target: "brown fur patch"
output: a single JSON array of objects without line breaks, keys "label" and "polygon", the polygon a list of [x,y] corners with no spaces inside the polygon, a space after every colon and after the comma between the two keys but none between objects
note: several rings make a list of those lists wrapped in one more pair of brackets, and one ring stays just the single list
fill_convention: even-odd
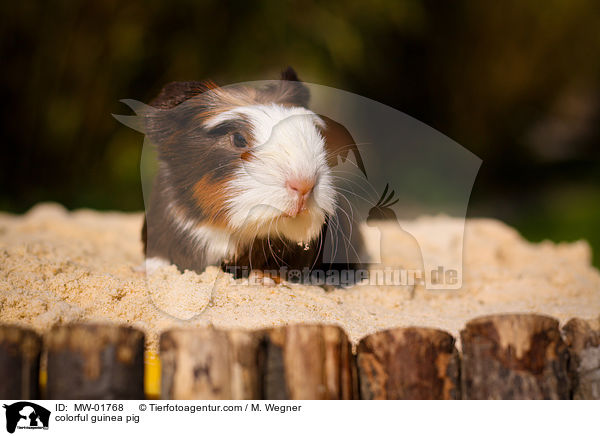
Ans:
[{"label": "brown fur patch", "polygon": [[225,203],[227,199],[227,195],[222,186],[230,180],[221,180],[218,185],[211,182],[209,175],[204,175],[199,181],[194,184],[193,191],[193,197],[204,213],[208,224],[219,226],[227,226],[226,216],[227,210]]}]

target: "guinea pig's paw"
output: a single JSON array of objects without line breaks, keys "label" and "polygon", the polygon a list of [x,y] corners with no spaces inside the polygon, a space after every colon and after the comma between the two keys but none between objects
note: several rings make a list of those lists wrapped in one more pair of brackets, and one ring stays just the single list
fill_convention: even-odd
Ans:
[{"label": "guinea pig's paw", "polygon": [[163,258],[157,257],[153,257],[151,258],[147,258],[142,264],[134,269],[138,272],[145,272],[150,275],[162,268],[170,265],[169,261]]}]

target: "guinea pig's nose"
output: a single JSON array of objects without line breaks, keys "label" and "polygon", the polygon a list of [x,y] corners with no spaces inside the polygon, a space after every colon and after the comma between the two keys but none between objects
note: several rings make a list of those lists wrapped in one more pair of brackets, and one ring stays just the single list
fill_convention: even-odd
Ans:
[{"label": "guinea pig's nose", "polygon": [[301,178],[295,178],[287,180],[286,185],[288,189],[296,193],[300,196],[305,196],[311,192],[313,188],[315,183],[313,179]]}]

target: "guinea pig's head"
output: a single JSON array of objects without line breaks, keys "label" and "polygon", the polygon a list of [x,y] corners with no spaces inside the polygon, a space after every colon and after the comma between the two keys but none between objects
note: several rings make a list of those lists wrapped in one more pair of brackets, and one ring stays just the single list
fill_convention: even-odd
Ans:
[{"label": "guinea pig's head", "polygon": [[220,88],[214,85],[194,83],[183,90],[178,88],[174,94],[163,91],[163,98],[156,106],[161,108],[161,101],[179,101],[186,91],[192,93],[191,97],[152,118],[151,130],[159,151],[160,169],[164,194],[169,197],[167,204],[185,225],[208,225],[227,228],[231,232],[250,237],[272,235],[286,238],[292,241],[310,241],[317,236],[327,217],[334,214],[337,202],[327,141],[327,122],[307,108],[309,91],[297,78],[293,70],[286,70],[282,80],[261,88],[242,86]]},{"label": "guinea pig's head", "polygon": [[317,115],[305,108],[272,103],[243,106],[226,111],[208,120],[206,126],[211,131],[215,129],[226,136],[239,155],[238,165],[231,169],[222,184],[224,206],[227,211],[227,223],[233,228],[260,234],[274,233],[295,241],[308,241],[317,236],[327,216],[334,214],[336,203],[336,192],[333,186],[333,178],[327,160],[325,141],[321,131],[326,125]]}]

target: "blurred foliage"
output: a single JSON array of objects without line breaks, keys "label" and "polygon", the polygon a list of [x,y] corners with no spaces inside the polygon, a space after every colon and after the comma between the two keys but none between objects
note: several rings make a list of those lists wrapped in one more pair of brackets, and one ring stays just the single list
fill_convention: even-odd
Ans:
[{"label": "blurred foliage", "polygon": [[57,200],[70,208],[83,207],[141,210],[143,206],[138,170],[142,136],[116,122],[110,114],[127,112],[119,100],[126,97],[148,102],[167,81],[212,78],[221,83],[274,78],[283,67],[293,65],[304,80],[340,88],[380,101],[421,120],[465,146],[484,160],[473,192],[470,216],[488,215],[504,219],[532,239],[572,240],[585,237],[600,251],[600,152],[598,147],[600,108],[600,3],[593,0],[505,1],[500,2],[389,0],[331,2],[319,1],[128,1],[107,0],[92,2],[60,1],[3,2],[0,6],[1,110],[0,209],[21,212],[41,200]]}]

